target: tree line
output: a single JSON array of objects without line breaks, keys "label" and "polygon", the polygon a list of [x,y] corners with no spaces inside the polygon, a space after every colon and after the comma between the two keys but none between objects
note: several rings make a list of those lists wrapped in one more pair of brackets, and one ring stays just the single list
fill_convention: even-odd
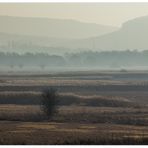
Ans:
[{"label": "tree line", "polygon": [[104,67],[117,68],[123,67],[142,66],[148,66],[148,50],[142,51],[140,52],[135,50],[133,51],[128,50],[124,51],[108,51],[98,52],[88,51],[76,53],[66,53],[62,55],[50,55],[46,53],[32,53],[30,52],[22,54],[14,53],[6,52],[8,53],[2,52],[0,52],[0,66],[8,66],[12,68],[15,66],[19,66],[17,67],[22,68],[25,66],[39,66],[43,68],[46,67],[54,66],[54,67],[58,66],[63,67]]}]

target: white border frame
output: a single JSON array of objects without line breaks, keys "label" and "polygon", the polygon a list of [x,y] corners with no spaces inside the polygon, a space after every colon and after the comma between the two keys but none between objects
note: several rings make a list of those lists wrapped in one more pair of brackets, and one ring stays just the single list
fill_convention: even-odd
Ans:
[{"label": "white border frame", "polygon": [[98,2],[105,3],[111,3],[109,2],[114,3],[126,3],[133,2],[133,3],[137,2],[139,3],[148,2],[148,0],[0,0],[0,3],[8,3],[6,2],[11,3],[42,3],[47,2],[54,3],[58,3],[62,2],[63,4],[63,2],[70,3],[94,3]]}]

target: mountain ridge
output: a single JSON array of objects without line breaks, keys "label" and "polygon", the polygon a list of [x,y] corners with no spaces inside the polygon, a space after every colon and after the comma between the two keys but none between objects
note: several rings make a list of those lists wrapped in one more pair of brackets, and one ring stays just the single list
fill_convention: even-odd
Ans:
[{"label": "mountain ridge", "polygon": [[105,34],[109,32],[111,32],[117,29],[116,27],[106,26],[108,25],[102,25],[94,23],[87,23],[71,19],[60,19],[46,18],[28,17],[24,17],[4,16],[0,16],[0,23],[1,21],[0,28],[0,32],[10,33],[14,34],[13,33],[21,35],[41,36],[57,38],[70,38],[75,39],[95,36]]},{"label": "mountain ridge", "polygon": [[[147,40],[148,36],[148,28],[147,30],[148,22],[148,16],[142,16],[144,17],[139,17],[128,21],[124,23],[123,23],[122,27],[115,31],[101,36],[84,39],[80,40],[77,42],[73,43],[73,47],[76,48],[78,47],[88,48],[92,49],[95,50],[95,49],[103,51],[106,50],[125,50],[129,49],[133,50],[137,49],[142,50],[147,50],[148,48]],[[92,47],[93,42],[95,43]],[[68,43],[71,44],[72,47],[72,43]],[[94,48],[94,49],[93,48],[94,45]]]}]

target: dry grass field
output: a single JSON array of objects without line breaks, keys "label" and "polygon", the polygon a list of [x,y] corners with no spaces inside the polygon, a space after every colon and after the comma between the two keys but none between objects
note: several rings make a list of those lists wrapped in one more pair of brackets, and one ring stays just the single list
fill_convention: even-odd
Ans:
[{"label": "dry grass field", "polygon": [[[0,140],[1,144],[127,144],[127,142],[129,142],[128,144],[146,144],[146,140],[148,137],[148,128],[145,126],[132,126],[126,125],[108,124],[110,123],[102,124],[98,123],[94,124],[74,123],[68,123],[46,122],[29,122],[7,121],[1,121],[0,124],[1,129],[0,132],[1,139]],[[132,143],[133,141],[135,142],[136,140],[136,143]]]},{"label": "dry grass field", "polygon": [[[73,72],[49,74],[42,74],[36,75],[26,74],[0,75],[0,144],[148,144],[148,73],[143,71],[125,72],[88,72]],[[50,120],[46,118],[40,107],[41,96],[42,92],[45,88],[52,88],[56,88],[59,94],[58,111]]]}]

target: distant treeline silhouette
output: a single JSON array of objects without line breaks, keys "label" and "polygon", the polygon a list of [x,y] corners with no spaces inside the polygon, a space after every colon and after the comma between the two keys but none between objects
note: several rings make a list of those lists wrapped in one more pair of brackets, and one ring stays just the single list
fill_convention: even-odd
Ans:
[{"label": "distant treeline silhouette", "polygon": [[8,53],[0,52],[0,65],[3,66],[8,66],[12,68],[15,66],[19,66],[17,67],[21,68],[24,66],[40,66],[41,68],[53,66],[68,67],[68,66],[72,67],[101,67],[120,68],[124,67],[143,66],[148,66],[148,50],[142,51],[140,52],[136,50],[132,51],[128,50],[124,51],[113,51],[95,52],[91,51],[75,53],[65,53],[63,56],[59,55],[51,55],[44,53],[26,53],[22,54],[14,53]]}]

